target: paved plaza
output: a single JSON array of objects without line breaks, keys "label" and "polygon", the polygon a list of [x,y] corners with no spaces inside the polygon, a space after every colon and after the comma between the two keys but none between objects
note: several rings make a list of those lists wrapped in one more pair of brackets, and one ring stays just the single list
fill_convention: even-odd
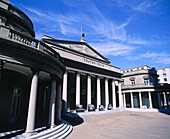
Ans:
[{"label": "paved plaza", "polygon": [[155,139],[159,138],[164,139],[170,139],[170,115],[168,114],[163,113],[159,112],[142,112],[126,111],[122,111],[124,112],[110,113],[103,114],[97,115],[84,115],[80,117],[85,121],[81,124],[73,127],[73,130],[71,134],[66,138],[71,139]]}]

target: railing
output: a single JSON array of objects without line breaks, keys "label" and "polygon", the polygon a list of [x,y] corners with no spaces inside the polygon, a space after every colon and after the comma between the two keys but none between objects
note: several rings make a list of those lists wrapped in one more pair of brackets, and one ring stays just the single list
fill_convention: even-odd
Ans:
[{"label": "railing", "polygon": [[11,29],[7,27],[1,27],[0,25],[0,31],[3,33],[0,33],[0,38],[7,39],[21,44],[29,47],[32,47],[47,54],[56,58],[57,59],[61,59],[58,53],[53,49],[49,46],[40,41],[33,38],[25,34],[15,30]]},{"label": "railing", "polygon": [[156,84],[150,83],[146,84],[142,83],[144,84],[136,84],[122,85],[122,87],[123,89],[128,88],[134,88],[147,87],[154,87],[158,85]]},{"label": "railing", "polygon": [[8,37],[10,39],[15,40],[13,41],[18,41],[19,42],[30,46],[35,47],[37,48],[38,42],[38,40],[37,40],[22,33],[21,33],[18,31],[10,29],[10,31]]}]

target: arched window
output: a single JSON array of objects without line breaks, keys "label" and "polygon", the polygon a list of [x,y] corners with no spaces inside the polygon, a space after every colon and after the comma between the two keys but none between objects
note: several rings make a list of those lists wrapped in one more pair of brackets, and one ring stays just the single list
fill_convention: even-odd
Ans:
[{"label": "arched window", "polygon": [[134,86],[135,86],[135,77],[132,77],[128,80],[131,80],[131,85]]}]

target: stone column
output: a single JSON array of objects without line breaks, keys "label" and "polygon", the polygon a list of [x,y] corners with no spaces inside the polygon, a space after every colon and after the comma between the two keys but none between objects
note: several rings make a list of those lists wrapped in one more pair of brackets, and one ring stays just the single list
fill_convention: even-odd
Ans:
[{"label": "stone column", "polygon": [[169,108],[168,97],[167,92],[165,92],[165,98],[167,106],[167,108]]},{"label": "stone column", "polygon": [[77,72],[76,79],[76,105],[79,104],[80,104],[80,74],[81,73]]},{"label": "stone column", "polygon": [[115,86],[115,82],[116,81],[112,80],[112,98],[113,96],[112,100],[113,104],[113,109],[117,108],[116,107],[116,95]]},{"label": "stone column", "polygon": [[133,98],[133,94],[134,93],[130,92],[131,96],[131,107],[134,108]]},{"label": "stone column", "polygon": [[151,92],[150,91],[148,92],[149,98],[150,109],[154,108],[152,107],[152,103]]},{"label": "stone column", "polygon": [[164,101],[165,101],[164,96],[164,92],[161,92],[161,97],[162,95],[161,99],[162,97],[162,102],[163,108],[165,108]]},{"label": "stone column", "polygon": [[62,98],[63,100],[62,105],[63,103],[62,109],[64,113],[67,112],[67,102],[68,104],[67,99],[67,70],[63,77],[63,94]]},{"label": "stone column", "polygon": [[160,93],[158,93],[158,98],[159,108],[162,108],[161,104],[161,100]]},{"label": "stone column", "polygon": [[55,108],[56,94],[56,79],[54,75],[50,77],[52,78],[51,88],[51,94],[50,101],[49,116],[49,124],[50,128],[54,128],[55,126]]},{"label": "stone column", "polygon": [[87,111],[88,109],[88,105],[91,104],[91,77],[92,76],[88,75],[87,80]]},{"label": "stone column", "polygon": [[119,82],[118,86],[119,98],[119,108],[123,107],[122,102],[123,102],[122,99],[121,86],[121,82]]},{"label": "stone column", "polygon": [[29,105],[28,111],[27,122],[26,130],[24,134],[26,136],[30,136],[34,134],[35,134],[34,127],[35,129],[35,123],[36,109],[37,93],[38,83],[38,79],[39,71],[33,70],[31,71],[33,71],[33,75],[31,83],[31,88],[30,92]]},{"label": "stone column", "polygon": [[141,92],[139,92],[139,98],[140,104],[140,108],[142,108],[142,99]]},{"label": "stone column", "polygon": [[107,110],[109,103],[109,96],[108,83],[108,79],[105,79],[105,110]]},{"label": "stone column", "polygon": [[61,79],[58,78],[57,81],[57,85],[56,98],[56,123],[60,123],[61,119],[61,91],[62,93],[61,89],[62,85],[61,87]]},{"label": "stone column", "polygon": [[125,109],[126,107],[126,93],[123,93],[124,106]]},{"label": "stone column", "polygon": [[101,105],[101,92],[100,83],[100,79],[101,78],[97,77],[97,110],[99,110],[99,105]]}]

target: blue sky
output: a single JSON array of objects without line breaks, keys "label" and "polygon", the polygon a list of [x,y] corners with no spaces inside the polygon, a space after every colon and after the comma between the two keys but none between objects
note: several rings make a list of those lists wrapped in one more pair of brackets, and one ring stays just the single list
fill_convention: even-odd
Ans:
[{"label": "blue sky", "polygon": [[57,39],[80,41],[81,37],[81,33],[80,29],[82,26],[86,41],[94,48],[106,57],[110,59],[112,65],[124,69],[130,68],[143,65],[148,65],[148,66],[157,68],[170,67],[170,0],[49,0],[9,0],[13,5],[20,9],[29,16],[33,23],[37,39],[41,39],[44,33],[48,35]]}]

